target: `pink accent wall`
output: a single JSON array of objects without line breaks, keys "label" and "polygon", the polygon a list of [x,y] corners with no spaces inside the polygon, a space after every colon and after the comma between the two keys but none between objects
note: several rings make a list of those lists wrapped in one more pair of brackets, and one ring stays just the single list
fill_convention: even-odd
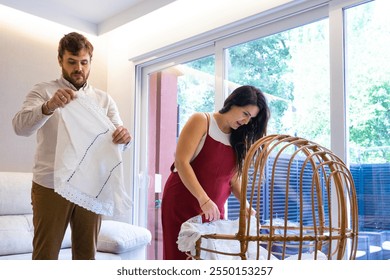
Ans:
[{"label": "pink accent wall", "polygon": [[159,72],[149,76],[149,130],[148,155],[150,186],[148,196],[148,228],[152,233],[152,242],[148,249],[147,255],[148,259],[162,259],[162,239],[161,216],[161,209],[156,207],[156,201],[162,199],[162,193],[155,193],[154,189],[155,183],[155,174],[162,174],[162,185],[163,187],[170,173],[170,168],[174,160],[174,154],[176,147],[177,121],[177,75],[170,73]]}]

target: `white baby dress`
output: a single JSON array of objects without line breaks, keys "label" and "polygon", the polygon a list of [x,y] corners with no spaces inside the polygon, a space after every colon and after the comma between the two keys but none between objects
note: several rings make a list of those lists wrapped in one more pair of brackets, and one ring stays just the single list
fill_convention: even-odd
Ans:
[{"label": "white baby dress", "polygon": [[94,100],[83,92],[78,92],[77,98],[61,109],[58,128],[54,178],[54,190],[66,199],[95,213],[109,216],[116,215],[122,215],[129,205],[129,200],[124,189],[122,156],[123,146],[112,143],[112,137],[115,127],[107,116]]}]

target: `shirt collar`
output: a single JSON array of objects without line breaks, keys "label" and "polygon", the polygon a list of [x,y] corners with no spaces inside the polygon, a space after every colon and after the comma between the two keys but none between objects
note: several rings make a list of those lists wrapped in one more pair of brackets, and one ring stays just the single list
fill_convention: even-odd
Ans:
[{"label": "shirt collar", "polygon": [[[77,90],[72,83],[71,83],[62,76],[61,75],[60,82],[61,84],[72,89],[72,90],[77,91]],[[78,90],[85,90],[88,86],[88,82],[87,82]]]}]

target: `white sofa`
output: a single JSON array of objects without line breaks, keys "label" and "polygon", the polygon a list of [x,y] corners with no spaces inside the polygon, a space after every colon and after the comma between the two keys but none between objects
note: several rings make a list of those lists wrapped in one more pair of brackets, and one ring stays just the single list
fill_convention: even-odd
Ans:
[{"label": "white sofa", "polygon": [[[32,174],[19,172],[0,172],[0,260],[3,259],[31,259],[33,231],[32,218],[31,195],[31,188]],[[151,233],[147,229],[122,222],[103,219],[100,233],[98,239],[98,251],[96,255],[96,260],[119,260],[128,259],[141,260],[146,259],[146,248],[151,240]],[[62,246],[59,259],[71,259],[71,246],[70,231],[68,227]]]}]

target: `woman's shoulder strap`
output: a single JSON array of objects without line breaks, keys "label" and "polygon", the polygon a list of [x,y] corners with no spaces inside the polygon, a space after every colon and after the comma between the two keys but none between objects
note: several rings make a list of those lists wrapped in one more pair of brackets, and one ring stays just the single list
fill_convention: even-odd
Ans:
[{"label": "woman's shoulder strap", "polygon": [[211,119],[210,113],[206,112],[203,114],[205,114],[207,121],[207,132],[208,134],[210,123],[210,117]]}]

